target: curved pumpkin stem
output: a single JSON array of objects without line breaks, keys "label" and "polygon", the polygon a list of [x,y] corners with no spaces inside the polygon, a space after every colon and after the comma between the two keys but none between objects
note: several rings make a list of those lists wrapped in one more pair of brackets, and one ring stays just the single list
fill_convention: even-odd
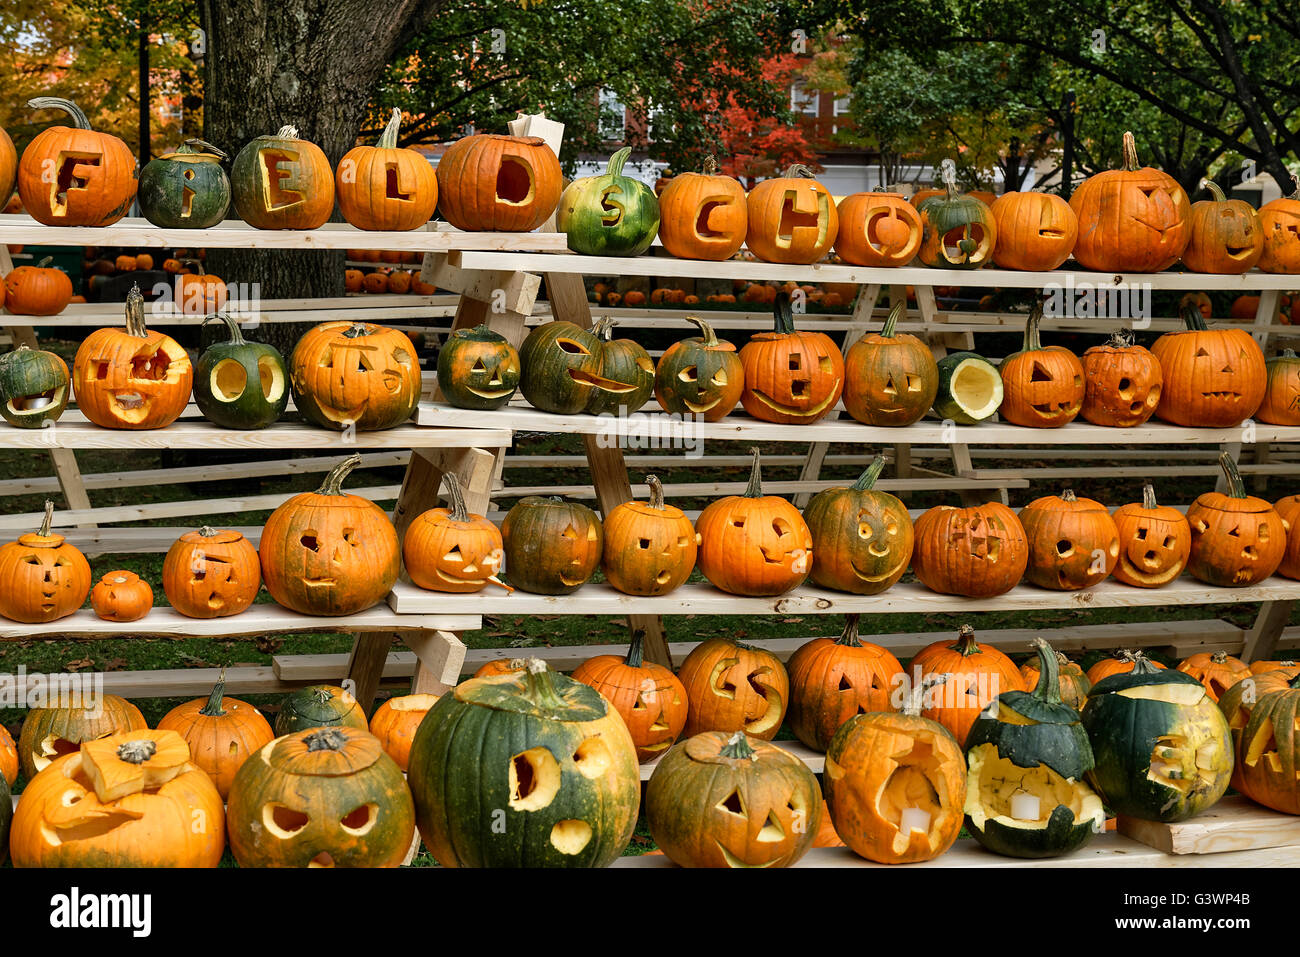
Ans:
[{"label": "curved pumpkin stem", "polygon": [[776,296],[774,300],[774,332],[783,335],[793,335],[795,331],[791,301],[788,293],[781,291]]},{"label": "curved pumpkin stem", "polygon": [[1129,656],[1134,663],[1130,673],[1137,674],[1156,674],[1160,670],[1140,651],[1129,652]]},{"label": "curved pumpkin stem", "polygon": [[327,475],[323,483],[317,490],[316,494],[335,496],[340,496],[344,494],[341,488],[343,482],[346,478],[361,462],[361,457],[360,453],[354,453],[334,467]]},{"label": "curved pumpkin stem", "polygon": [[192,138],[184,141],[177,149],[176,153],[189,153],[214,156],[223,161],[228,160],[229,155],[213,144],[198,138]]},{"label": "curved pumpkin stem", "polygon": [[662,483],[656,475],[651,474],[646,476],[646,483],[649,487],[649,497],[648,506],[653,509],[661,511],[665,510],[665,497]]},{"label": "curved pumpkin stem", "polygon": [[781,178],[815,178],[815,173],[808,165],[800,163],[796,163],[791,165],[781,174]]},{"label": "curved pumpkin stem", "polygon": [[892,306],[886,319],[880,334],[881,338],[893,338],[895,333],[895,328],[897,323],[905,313],[906,309],[906,301],[899,301]]},{"label": "curved pumpkin stem", "polygon": [[36,268],[47,268],[55,259],[51,256],[45,256],[36,264]]},{"label": "curved pumpkin stem", "polygon": [[705,320],[698,316],[690,315],[685,317],[685,321],[697,326],[700,331],[702,343],[705,347],[711,348],[719,345],[719,341],[713,328]]},{"label": "curved pumpkin stem", "polygon": [[972,625],[964,624],[960,628],[956,644],[949,647],[964,657],[980,653],[981,650],[975,639],[975,631]]},{"label": "curved pumpkin stem", "polygon": [[1198,306],[1192,303],[1189,303],[1183,306],[1181,316],[1188,331],[1207,331],[1208,327],[1204,316]]},{"label": "curved pumpkin stem", "polygon": [[556,692],[552,682],[551,673],[542,659],[532,658],[527,661],[525,677],[526,696],[534,703],[543,708],[561,709],[567,706]]},{"label": "curved pumpkin stem", "polygon": [[275,133],[275,138],[280,139],[299,139],[300,135],[297,127],[293,125],[284,125]]},{"label": "curved pumpkin stem", "polygon": [[1143,489],[1143,493],[1142,506],[1144,510],[1152,511],[1158,508],[1154,487],[1149,483],[1145,483]]},{"label": "curved pumpkin stem", "polygon": [[913,717],[920,717],[924,695],[929,689],[946,683],[950,675],[946,674],[932,673],[925,676],[914,686],[909,689],[902,708],[902,713]]},{"label": "curved pumpkin stem", "polygon": [[737,731],[722,748],[720,752],[721,756],[734,759],[757,761],[756,753],[749,744],[743,731]]},{"label": "curved pumpkin stem", "polygon": [[398,134],[402,116],[401,109],[394,107],[390,118],[376,145],[380,149],[396,149],[398,145]]},{"label": "curved pumpkin stem", "polygon": [[1245,489],[1244,482],[1236,463],[1228,451],[1223,451],[1219,457],[1219,462],[1225,474],[1229,488],[1229,497],[1237,499],[1244,499],[1249,497]]},{"label": "curved pumpkin stem", "polygon": [[846,616],[846,623],[843,631],[836,643],[837,645],[851,647],[861,647],[861,643],[859,639],[859,623],[860,615],[855,613]]},{"label": "curved pumpkin stem", "polygon": [[875,483],[885,466],[885,460],[883,455],[878,454],[850,488],[855,491],[864,491],[872,489]]},{"label": "curved pumpkin stem", "polygon": [[1226,201],[1227,198],[1222,188],[1214,181],[1208,178],[1202,181],[1204,186],[1211,195],[1213,202],[1221,203]]},{"label": "curved pumpkin stem", "polygon": [[1039,678],[1033,693],[1035,697],[1054,704],[1062,704],[1059,679],[1059,665],[1057,655],[1048,643],[1040,636],[1032,641],[1038,656],[1039,662]]},{"label": "curved pumpkin stem", "polygon": [[1141,166],[1137,155],[1135,137],[1131,131],[1126,131],[1123,135],[1122,145],[1123,167],[1125,171],[1132,172],[1139,170]]},{"label": "curved pumpkin stem", "polygon": [[242,331],[237,322],[224,311],[221,311],[213,315],[205,318],[202,324],[204,327],[209,322],[215,319],[221,320],[226,325],[229,336],[228,343],[237,346],[245,345],[246,341],[242,335]]},{"label": "curved pumpkin stem", "polygon": [[36,534],[43,538],[48,538],[50,534],[54,509],[54,504],[52,500],[46,500],[44,504],[44,512],[42,521]]},{"label": "curved pumpkin stem", "polygon": [[91,126],[84,112],[72,100],[56,97],[36,97],[27,101],[27,108],[35,110],[55,109],[66,113],[71,118],[74,129],[90,130]]},{"label": "curved pumpkin stem", "polygon": [[148,338],[149,334],[146,325],[144,315],[144,301],[138,284],[134,284],[128,295],[125,304],[125,330],[128,335],[140,338]]},{"label": "curved pumpkin stem", "polygon": [[1211,654],[1211,661],[1215,664],[1221,665],[1227,663],[1227,653],[1223,651],[1219,651]]},{"label": "curved pumpkin stem", "polygon": [[221,717],[227,713],[222,706],[226,677],[226,670],[223,666],[206,705],[200,709],[199,714],[211,717]]},{"label": "curved pumpkin stem", "polygon": [[709,154],[704,159],[702,165],[702,175],[709,176],[718,176],[720,168],[716,158],[713,154]]},{"label": "curved pumpkin stem", "polygon": [[612,155],[607,165],[606,175],[617,177],[623,175],[623,169],[632,152],[631,147],[624,147]]},{"label": "curved pumpkin stem", "polygon": [[632,633],[628,651],[624,659],[624,664],[630,667],[637,668],[643,667],[644,662],[643,641],[645,633],[643,629],[634,629]]},{"label": "curved pumpkin stem", "polygon": [[743,498],[760,498],[764,496],[761,487],[761,475],[760,452],[757,446],[749,449],[752,456],[752,464],[750,477]]},{"label": "curved pumpkin stem", "polygon": [[1043,315],[1042,299],[1036,296],[1027,319],[1022,341],[1022,352],[1042,351],[1040,332],[1040,322]]},{"label": "curved pumpkin stem", "polygon": [[362,322],[357,322],[352,324],[349,328],[341,333],[344,338],[353,339],[369,335],[372,331],[370,326]]},{"label": "curved pumpkin stem", "polygon": [[453,472],[447,472],[444,476],[447,488],[450,507],[448,516],[451,521],[464,523],[469,521],[469,516],[464,499],[461,485],[458,476]]},{"label": "curved pumpkin stem", "polygon": [[607,314],[595,322],[590,331],[595,336],[603,341],[607,342],[612,340],[612,336],[613,328],[616,323],[615,318]]},{"label": "curved pumpkin stem", "polygon": [[941,180],[947,192],[947,198],[951,200],[956,198],[959,194],[956,182],[956,169],[955,162],[950,158],[945,158],[941,163]]}]

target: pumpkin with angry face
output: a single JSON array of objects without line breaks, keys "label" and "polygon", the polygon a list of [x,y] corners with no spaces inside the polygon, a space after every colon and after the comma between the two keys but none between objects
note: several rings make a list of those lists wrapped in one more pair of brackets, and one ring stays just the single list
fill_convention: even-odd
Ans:
[{"label": "pumpkin with angry face", "polygon": [[169,549],[164,561],[162,577],[164,590],[170,604],[181,614],[195,618],[225,617],[243,612],[252,604],[261,586],[261,570],[257,549],[240,533],[233,530],[218,530],[205,526],[181,536]]},{"label": "pumpkin with angry face", "polygon": [[490,410],[504,407],[518,388],[520,377],[520,356],[511,343],[484,323],[473,329],[458,329],[451,333],[438,353],[438,385],[446,401],[455,407],[478,410]]},{"label": "pumpkin with angry face", "polygon": [[790,690],[788,674],[780,659],[771,652],[735,641],[726,636],[704,640],[690,652],[679,668],[678,675],[686,689],[688,712],[684,734],[689,737],[704,731],[743,732],[753,737],[771,741],[780,729],[789,701]]},{"label": "pumpkin with angry face", "polygon": [[481,515],[468,513],[458,477],[449,471],[444,477],[448,489],[449,507],[431,509],[418,516],[407,529],[403,542],[403,554],[406,571],[415,585],[429,590],[453,593],[470,593],[480,591],[490,582],[512,590],[496,577],[504,555],[502,534],[493,523]]},{"label": "pumpkin with angry face", "polygon": [[740,352],[745,384],[740,399],[746,411],[756,419],[783,424],[803,424],[815,422],[827,414],[839,399],[844,386],[845,366],[840,350],[826,333],[795,330],[789,294],[783,292],[776,297],[774,308],[774,332],[755,334]]},{"label": "pumpkin with angry face", "polygon": [[639,761],[644,762],[658,757],[677,740],[685,725],[688,711],[687,692],[681,681],[670,669],[657,663],[644,661],[643,648],[644,631],[634,630],[626,657],[603,655],[584,660],[572,674],[573,679],[598,690],[621,715],[632,737]]},{"label": "pumpkin with angry face", "polygon": [[343,431],[350,426],[359,431],[383,430],[402,424],[412,417],[421,395],[421,371],[413,344],[402,331],[361,322],[343,320],[320,324],[301,337],[290,359],[291,381],[295,404],[307,420],[324,428]]},{"label": "pumpkin with angry face", "polygon": [[1228,490],[1227,494],[1214,491],[1204,493],[1187,509],[1186,518],[1191,530],[1191,541],[1188,571],[1197,579],[1219,587],[1238,587],[1256,584],[1272,575],[1282,562],[1287,546],[1287,524],[1268,501],[1246,494],[1243,480],[1231,455],[1226,451],[1220,454],[1220,464],[1227,476]]},{"label": "pumpkin with angry face", "polygon": [[1178,509],[1158,505],[1153,486],[1146,483],[1143,492],[1143,502],[1123,505],[1113,515],[1119,537],[1120,555],[1111,573],[1117,580],[1136,587],[1157,588],[1177,579],[1186,566],[1190,554],[1191,531],[1185,516]]},{"label": "pumpkin with angry face", "polygon": [[46,501],[42,526],[34,533],[27,533],[0,547],[0,616],[23,623],[40,623],[52,621],[71,615],[81,607],[91,589],[91,571],[85,556],[61,535],[50,533],[54,502]]},{"label": "pumpkin with angry face", "polygon": [[878,594],[895,584],[906,570],[911,558],[914,541],[913,526],[906,507],[896,496],[872,489],[885,464],[883,456],[878,456],[850,488],[830,488],[817,493],[809,502],[803,515],[813,539],[812,581],[819,586],[857,594]]}]

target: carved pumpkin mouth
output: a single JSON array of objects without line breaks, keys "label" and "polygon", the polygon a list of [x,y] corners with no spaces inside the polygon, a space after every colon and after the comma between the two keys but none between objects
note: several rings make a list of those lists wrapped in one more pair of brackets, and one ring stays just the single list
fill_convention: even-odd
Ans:
[{"label": "carved pumpkin mouth", "polygon": [[1059,401],[1053,402],[1033,404],[1030,406],[1037,412],[1046,416],[1053,416],[1071,410],[1074,406],[1073,402]]},{"label": "carved pumpkin mouth", "polygon": [[1203,398],[1219,400],[1236,400],[1241,398],[1241,394],[1234,391],[1209,391],[1201,393]]},{"label": "carved pumpkin mouth", "polygon": [[38,411],[47,407],[61,403],[64,399],[65,387],[61,386],[38,394],[23,396],[13,396],[6,405],[11,412],[18,413]]},{"label": "carved pumpkin mouth", "polygon": [[833,404],[837,397],[832,393],[820,402],[813,406],[805,409],[786,405],[775,400],[760,390],[753,390],[752,395],[764,405],[781,414],[800,417],[815,417],[820,415]]},{"label": "carved pumpkin mouth", "polygon": [[850,567],[854,574],[861,580],[868,583],[875,584],[882,582],[890,578],[894,574],[897,569],[890,570],[880,575],[871,575],[863,573],[854,563],[850,562]]},{"label": "carved pumpkin mouth", "polygon": [[[488,389],[481,389],[469,386],[466,388],[473,394],[482,398],[493,399],[501,398],[511,395],[516,390],[512,388]],[[500,384],[500,380],[498,379],[488,384]]]},{"label": "carved pumpkin mouth", "polygon": [[636,386],[610,380],[597,375],[580,370],[570,369],[568,372],[573,381],[592,386],[603,391],[618,393],[626,393],[635,391]]},{"label": "carved pumpkin mouth", "polygon": [[1225,247],[1226,254],[1231,258],[1239,260],[1244,259],[1251,255],[1254,250],[1254,246],[1232,246],[1230,245]]},{"label": "carved pumpkin mouth", "polygon": [[708,412],[717,406],[721,400],[721,396],[712,398],[709,402],[699,403],[683,398],[683,403],[692,413],[701,414]]},{"label": "carved pumpkin mouth", "polygon": [[320,577],[318,578],[306,578],[302,579],[304,585],[310,588],[331,588],[337,583],[337,579],[330,577]]}]

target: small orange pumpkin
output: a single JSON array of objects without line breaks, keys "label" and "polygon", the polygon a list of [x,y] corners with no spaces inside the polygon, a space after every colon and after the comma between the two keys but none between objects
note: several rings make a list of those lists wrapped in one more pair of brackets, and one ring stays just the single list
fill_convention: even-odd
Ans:
[{"label": "small orange pumpkin", "polygon": [[990,207],[997,227],[997,241],[993,251],[994,262],[1001,268],[1014,270],[1043,271],[1059,268],[1070,256],[1078,236],[1078,218],[1067,201],[1055,193],[1033,192],[1007,192],[993,201]]},{"label": "small orange pumpkin", "polygon": [[650,489],[649,502],[624,502],[613,508],[605,519],[602,568],[609,585],[626,594],[647,596],[667,594],[686,582],[695,566],[701,538],[680,508],[665,504],[663,487],[656,475],[646,475],[646,482]]},{"label": "small orange pumpkin", "polygon": [[1239,681],[1251,675],[1250,667],[1239,659],[1224,652],[1197,652],[1179,663],[1176,670],[1190,675],[1198,680],[1206,689],[1212,700],[1218,702],[1225,691]]},{"label": "small orange pumpkin", "polygon": [[153,606],[153,592],[149,584],[133,572],[124,570],[106,572],[91,591],[91,605],[96,615],[103,620],[122,622],[136,621],[146,616]]},{"label": "small orange pumpkin", "polygon": [[415,585],[428,590],[452,593],[470,593],[480,591],[490,582],[510,591],[514,590],[497,577],[504,554],[501,531],[490,521],[481,515],[468,513],[458,477],[449,471],[444,477],[448,491],[449,507],[431,509],[417,516],[404,534],[403,555],[406,571]]},{"label": "small orange pumpkin", "polygon": [[67,306],[73,294],[71,280],[62,270],[50,267],[53,257],[45,257],[35,266],[21,266],[12,270],[4,279],[4,295],[0,301],[11,315],[46,316],[58,314]]},{"label": "small orange pumpkin", "polygon": [[1119,537],[1120,554],[1111,574],[1118,580],[1135,587],[1158,588],[1178,578],[1186,567],[1190,555],[1191,531],[1184,515],[1176,509],[1158,505],[1153,486],[1146,483],[1143,492],[1143,502],[1123,505],[1113,515]]},{"label": "small orange pumpkin", "polygon": [[415,734],[424,718],[439,698],[436,694],[419,693],[392,697],[381,704],[370,719],[369,730],[380,742],[384,750],[396,763],[403,772],[407,772],[411,747]]},{"label": "small orange pumpkin", "polygon": [[899,194],[884,192],[860,192],[842,199],[837,208],[839,224],[834,248],[840,259],[850,264],[874,267],[890,267],[905,266],[913,260],[920,248],[923,230],[922,220],[915,207]]},{"label": "small orange pumpkin", "polygon": [[340,212],[350,224],[360,229],[401,231],[417,229],[429,221],[437,205],[438,185],[434,168],[422,154],[415,150],[398,146],[398,135],[402,115],[400,109],[394,108],[390,119],[375,146],[356,146],[344,155],[336,171],[336,187]]},{"label": "small orange pumpkin", "polygon": [[674,177],[659,196],[660,212],[659,237],[664,247],[671,255],[681,258],[714,261],[730,259],[744,244],[748,226],[748,210],[744,189],[734,177],[719,175],[716,160],[711,156],[706,158],[703,173],[685,173]]},{"label": "small orange pumpkin", "polygon": [[91,574],[89,564],[80,550],[68,543],[62,535],[51,533],[53,502],[46,501],[42,524],[35,533],[28,533],[0,547],[0,616],[22,623],[45,623],[71,615],[84,603],[91,587]]},{"label": "small orange pumpkin", "polygon": [[1041,346],[1039,325],[1042,315],[1042,300],[1035,300],[1025,327],[1022,350],[1004,359],[999,368],[1003,384],[1003,399],[999,412],[1002,418],[1016,425],[1038,428],[1055,428],[1063,426],[1074,420],[1081,410],[1085,395],[1084,370],[1080,360],[1073,353],[1061,346]]},{"label": "small orange pumpkin", "polygon": [[169,548],[163,563],[162,581],[169,603],[183,616],[202,619],[225,617],[242,613],[252,604],[261,586],[261,574],[258,553],[252,544],[238,531],[220,530],[205,526],[197,530],[185,533]]}]

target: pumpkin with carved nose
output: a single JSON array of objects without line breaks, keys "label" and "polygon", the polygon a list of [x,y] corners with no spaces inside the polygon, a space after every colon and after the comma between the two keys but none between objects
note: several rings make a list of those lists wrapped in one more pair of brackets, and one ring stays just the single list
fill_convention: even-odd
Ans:
[{"label": "pumpkin with carved nose", "polygon": [[1209,329],[1199,308],[1190,303],[1181,310],[1186,330],[1166,333],[1158,338],[1150,349],[1161,365],[1163,388],[1156,414],[1160,419],[1182,427],[1233,428],[1255,413],[1264,399],[1267,389],[1266,364],[1262,350],[1250,333],[1240,328]]},{"label": "pumpkin with carved nose", "polygon": [[880,333],[867,333],[850,347],[845,359],[845,380],[843,395],[845,408],[854,419],[868,425],[894,427],[911,425],[924,417],[934,403],[939,388],[939,369],[929,346],[915,336],[906,333],[895,335],[895,326],[906,312],[906,303],[901,301],[893,305]]},{"label": "pumpkin with carved nose", "polygon": [[573,679],[593,687],[607,699],[623,718],[636,748],[638,761],[645,762],[661,756],[681,735],[688,714],[687,693],[680,679],[666,666],[644,660],[643,640],[644,632],[638,629],[633,631],[626,656],[600,655],[584,660],[572,674]]},{"label": "pumpkin with carved nose", "polygon": [[507,514],[501,525],[507,572],[511,584],[525,592],[555,595],[572,593],[587,581],[599,565],[603,552],[604,535],[602,523],[594,511],[581,503],[568,502],[559,497],[528,496],[516,503]]},{"label": "pumpkin with carved nose", "polygon": [[850,488],[829,488],[818,493],[808,502],[803,514],[813,539],[812,581],[819,586],[857,594],[877,594],[891,587],[902,577],[911,559],[914,542],[913,526],[906,506],[896,497],[873,487],[885,464],[883,456],[878,456]]},{"label": "pumpkin with carved nose", "polygon": [[168,549],[163,565],[162,583],[169,602],[179,613],[191,618],[208,618],[225,617],[242,613],[253,603],[261,587],[261,567],[257,549],[240,533],[234,530],[219,530],[206,526],[184,534]]},{"label": "pumpkin with carved nose", "polygon": [[751,737],[772,740],[780,728],[789,703],[790,693],[789,678],[785,667],[774,653],[723,637],[704,640],[690,652],[677,672],[686,690],[689,708],[684,733],[689,737],[704,731],[744,732]]},{"label": "pumpkin with carved nose", "polygon": [[684,416],[698,416],[710,422],[724,418],[736,405],[744,388],[744,367],[732,343],[718,338],[710,325],[697,316],[686,316],[684,320],[698,326],[702,335],[675,342],[666,349],[656,366],[654,394],[664,411]]},{"label": "pumpkin with carved nose", "polygon": [[490,410],[504,407],[518,389],[521,371],[519,354],[511,343],[484,323],[473,329],[459,329],[452,332],[438,353],[438,386],[448,403],[458,408]]},{"label": "pumpkin with carved nose", "polygon": [[926,646],[909,662],[912,672],[921,676],[922,682],[928,676],[945,676],[944,684],[933,687],[933,693],[925,696],[921,714],[938,722],[951,731],[956,740],[964,743],[974,720],[1005,691],[1025,691],[1024,678],[1008,656],[992,645],[977,643],[973,626],[963,624],[955,641],[943,639]]},{"label": "pumpkin with carved nose", "polygon": [[624,502],[612,509],[603,524],[605,538],[602,565],[606,580],[616,589],[626,594],[649,596],[667,594],[686,582],[695,566],[700,537],[681,508],[665,504],[663,488],[657,476],[649,475],[645,477],[651,493],[648,502]]},{"label": "pumpkin with carved nose", "polygon": [[91,589],[91,573],[89,564],[80,550],[67,542],[64,536],[51,532],[53,502],[47,500],[41,525],[36,532],[23,534],[17,540],[0,546],[0,616],[23,623],[44,623],[72,615],[84,603]]},{"label": "pumpkin with carved nose", "polygon": [[1261,229],[1264,236],[1264,247],[1258,266],[1263,272],[1300,274],[1300,190],[1265,203],[1258,211]]},{"label": "pumpkin with carved nose", "polygon": [[1153,486],[1146,484],[1143,491],[1143,502],[1123,505],[1113,515],[1119,537],[1120,555],[1112,571],[1114,577],[1125,584],[1150,588],[1160,587],[1177,579],[1184,569],[1190,556],[1191,530],[1183,513],[1172,507],[1160,506],[1156,500]]},{"label": "pumpkin with carved nose", "polygon": [[390,429],[411,419],[421,395],[421,371],[413,344],[403,332],[373,324],[342,320],[322,323],[302,336],[292,354],[289,364],[294,403],[308,421],[326,429],[368,431]]},{"label": "pumpkin with carved nose", "polygon": [[1022,509],[1019,516],[1029,544],[1029,558],[1025,579],[1040,587],[1056,590],[1077,590],[1097,584],[1108,576],[1118,560],[1120,547],[1118,530],[1107,508],[1094,500],[1077,497],[1072,489],[1065,489],[1060,496],[1045,496],[1031,502]]},{"label": "pumpkin with carved nose", "polygon": [[1001,417],[1012,424],[1037,428],[1055,428],[1068,424],[1080,413],[1085,397],[1084,369],[1077,356],[1062,346],[1041,346],[1039,324],[1042,317],[1042,301],[1036,299],[1027,320],[1021,350],[1005,358],[999,368],[1003,384],[1003,400],[999,410]]},{"label": "pumpkin with carved nose", "polygon": [[428,590],[453,593],[470,593],[480,591],[490,582],[507,590],[513,590],[497,577],[504,555],[504,547],[501,533],[494,524],[483,516],[468,513],[458,477],[449,471],[444,477],[448,491],[449,507],[431,509],[417,516],[408,528],[403,539],[403,553],[405,568],[413,583]]},{"label": "pumpkin with carved nose", "polygon": [[1205,185],[1212,199],[1191,205],[1189,241],[1181,257],[1184,265],[1194,273],[1239,274],[1247,272],[1259,262],[1264,250],[1264,233],[1255,209],[1246,201],[1238,199],[1228,200],[1219,184],[1207,179]]},{"label": "pumpkin with carved nose", "polygon": [[1212,491],[1201,494],[1187,510],[1186,517],[1191,530],[1191,541],[1188,571],[1198,580],[1220,587],[1241,587],[1255,584],[1269,577],[1277,570],[1286,554],[1288,532],[1286,523],[1269,502],[1246,493],[1244,482],[1232,456],[1226,451],[1220,454],[1220,464],[1227,478],[1227,493]]},{"label": "pumpkin with carved nose", "polygon": [[1015,512],[997,501],[970,507],[935,506],[918,518],[914,527],[915,543],[912,556],[912,571],[925,586],[934,592],[981,598],[1005,593],[1019,583],[1028,566],[1029,548],[1025,531]]},{"label": "pumpkin with carved nose", "polygon": [[1087,421],[1097,425],[1128,428],[1143,424],[1156,412],[1164,386],[1163,373],[1158,359],[1145,347],[1135,344],[1131,331],[1115,332],[1107,343],[1086,349],[1082,357],[1085,391],[1080,414]]},{"label": "pumpkin with carved nose", "polygon": [[784,424],[810,424],[824,417],[839,399],[844,387],[845,365],[840,350],[826,333],[802,331],[795,329],[790,296],[783,292],[776,297],[774,308],[774,331],[755,334],[740,352],[745,384],[740,398],[745,411],[757,419]]}]

